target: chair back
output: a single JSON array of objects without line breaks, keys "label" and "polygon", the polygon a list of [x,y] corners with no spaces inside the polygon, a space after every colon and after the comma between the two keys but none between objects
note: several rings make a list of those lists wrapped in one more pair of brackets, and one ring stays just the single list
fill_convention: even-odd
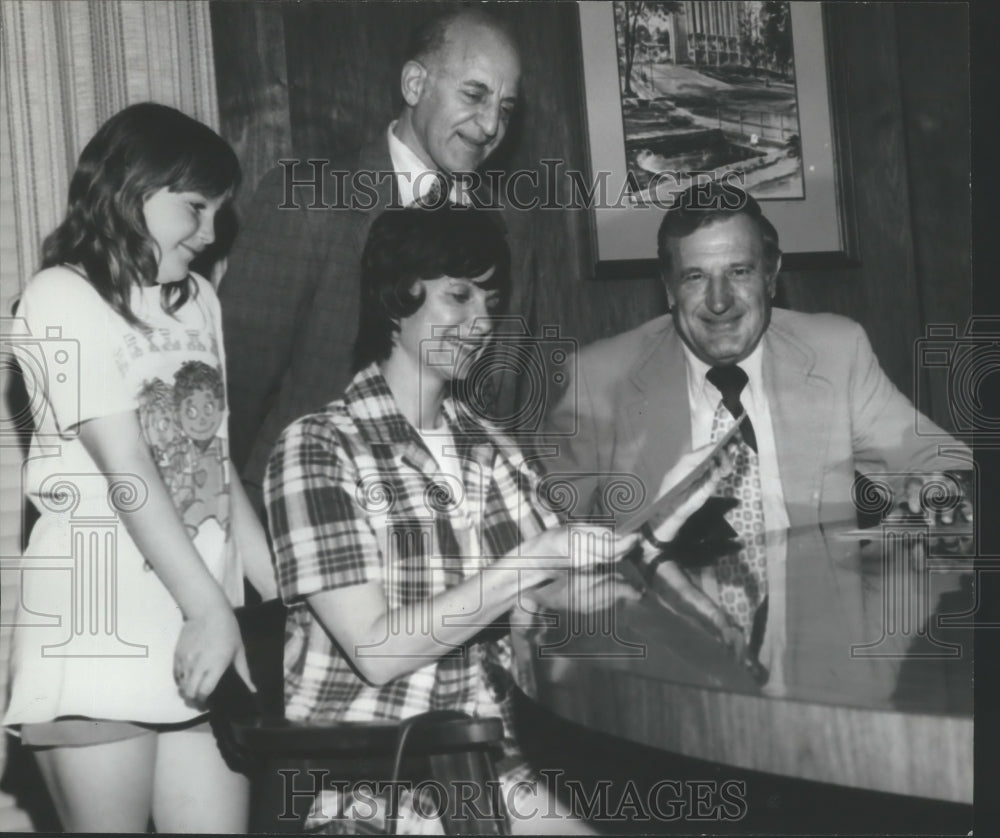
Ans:
[{"label": "chair back", "polygon": [[389,778],[423,781],[429,777],[451,789],[471,782],[481,793],[468,812],[442,812],[443,825],[447,834],[487,835],[504,834],[507,826],[504,809],[491,790],[498,787],[495,758],[501,751],[504,730],[499,718],[474,718],[457,711],[435,710],[398,722],[384,721],[304,725],[285,721],[283,699],[283,662],[286,609],[278,600],[236,609],[255,691],[250,690],[233,666],[228,667],[210,698],[211,722],[224,758],[232,769],[249,774],[253,786],[251,827],[259,831],[278,832],[301,831],[312,802],[309,794],[298,794],[289,802],[281,768],[302,772],[319,767],[339,780],[350,781]]},{"label": "chair back", "polygon": [[256,691],[250,689],[232,664],[226,669],[209,699],[210,721],[223,755],[233,770],[247,771],[255,757],[238,744],[233,726],[256,726],[267,720],[281,720],[284,716],[283,683],[283,660],[286,608],[278,599],[237,608],[236,614],[245,648],[252,681]]},{"label": "chair back", "polygon": [[284,651],[287,608],[278,598],[260,604],[243,606],[235,610],[244,644],[252,680],[257,691],[256,703],[261,717],[271,719],[284,717]]}]

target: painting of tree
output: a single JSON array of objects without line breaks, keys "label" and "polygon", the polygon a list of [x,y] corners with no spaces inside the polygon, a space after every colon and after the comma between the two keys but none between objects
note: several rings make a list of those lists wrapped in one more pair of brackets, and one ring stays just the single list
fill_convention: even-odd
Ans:
[{"label": "painting of tree", "polygon": [[792,32],[789,3],[766,0],[761,5],[761,37],[767,56],[777,69],[783,74],[787,74],[792,64],[793,58],[793,51]]},{"label": "painting of tree", "polygon": [[632,83],[637,47],[640,53],[647,52],[650,43],[669,46],[669,32],[663,27],[669,14],[683,13],[683,2],[650,2],[646,0],[638,0],[634,2],[614,3],[617,30],[620,34],[622,70],[622,77],[624,81],[624,96],[636,96]]}]

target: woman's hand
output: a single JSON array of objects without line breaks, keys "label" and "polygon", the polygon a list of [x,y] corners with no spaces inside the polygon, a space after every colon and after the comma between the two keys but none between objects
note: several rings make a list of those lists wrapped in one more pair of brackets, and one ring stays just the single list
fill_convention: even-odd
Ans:
[{"label": "woman's hand", "polygon": [[239,673],[247,683],[251,683],[240,632],[234,613],[226,602],[202,614],[185,619],[174,653],[174,677],[183,697],[200,705],[209,697],[227,667],[234,662]]},{"label": "woman's hand", "polygon": [[524,542],[500,561],[508,564],[519,562],[522,580],[533,586],[565,574],[571,570],[585,572],[592,571],[602,566],[610,567],[633,548],[638,542],[641,536],[637,533],[618,536],[612,528],[596,525],[571,525],[551,528]]},{"label": "woman's hand", "polygon": [[643,594],[635,588],[618,572],[599,570],[592,573],[563,573],[552,583],[529,591],[521,599],[530,611],[546,610],[565,611],[582,614],[600,613],[613,606],[639,601]]}]

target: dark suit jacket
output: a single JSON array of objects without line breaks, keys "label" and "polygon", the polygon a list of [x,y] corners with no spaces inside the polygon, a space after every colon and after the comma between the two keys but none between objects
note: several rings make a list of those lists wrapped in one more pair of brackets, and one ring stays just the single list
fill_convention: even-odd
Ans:
[{"label": "dark suit jacket", "polygon": [[[827,314],[805,314],[776,309],[763,339],[763,377],[772,415],[779,471],[791,526],[852,519],[856,512],[851,498],[856,469],[866,474],[903,473],[941,468],[970,468],[971,452],[939,429],[937,435],[916,435],[916,409],[885,376],[860,325],[845,318]],[[615,513],[612,474],[638,481],[645,490],[647,504],[654,499],[665,474],[691,446],[685,355],[670,314],[621,335],[591,345],[579,353],[575,384],[547,418],[547,441],[559,446],[559,454],[549,470],[564,473],[575,486],[582,513]],[[955,458],[937,456],[942,443],[959,452]]]},{"label": "dark suit jacket", "polygon": [[[231,415],[231,454],[256,504],[270,451],[283,429],[298,417],[317,411],[342,393],[352,376],[351,363],[360,307],[360,259],[372,221],[394,200],[392,177],[378,177],[378,173],[393,172],[387,139],[383,139],[328,165],[324,201],[337,207],[311,209],[312,188],[296,188],[295,199],[301,209],[279,209],[285,198],[284,170],[279,166],[267,173],[253,196],[220,287]],[[512,223],[507,224],[515,289],[514,306],[532,269],[531,249],[526,245],[526,224],[508,214]],[[329,173],[347,171],[346,192],[339,194],[336,179]],[[360,183],[353,175],[372,171],[375,176]],[[357,198],[361,208],[349,208],[352,198]],[[306,177],[300,166],[296,178]]]}]

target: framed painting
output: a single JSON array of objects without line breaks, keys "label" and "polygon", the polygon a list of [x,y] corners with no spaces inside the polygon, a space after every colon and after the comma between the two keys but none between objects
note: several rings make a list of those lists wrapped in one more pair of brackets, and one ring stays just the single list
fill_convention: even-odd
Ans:
[{"label": "framed painting", "polygon": [[779,232],[786,270],[856,265],[857,244],[850,176],[850,152],[844,107],[838,107],[843,88],[834,58],[836,52],[821,3],[727,0],[723,3],[617,0],[578,4],[589,151],[594,255],[599,279],[655,276],[656,229],[676,194],[701,179],[724,180],[741,186],[758,201]]}]

